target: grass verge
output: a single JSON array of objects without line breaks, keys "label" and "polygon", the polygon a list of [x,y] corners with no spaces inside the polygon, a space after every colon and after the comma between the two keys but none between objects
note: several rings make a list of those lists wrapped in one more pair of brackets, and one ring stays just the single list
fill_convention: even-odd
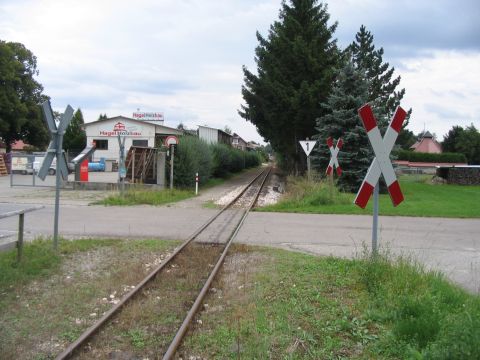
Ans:
[{"label": "grass verge", "polygon": [[480,358],[480,299],[450,284],[439,274],[425,271],[422,267],[404,259],[393,261],[386,257],[368,258],[353,261],[329,257],[323,258],[277,250],[246,250],[242,257],[237,253],[226,260],[223,278],[214,285],[216,289],[207,297],[204,311],[198,316],[195,328],[181,350],[181,357],[193,356],[212,359],[238,358],[259,359],[475,359]]},{"label": "grass verge", "polygon": [[[480,186],[440,185],[434,185],[429,182],[430,177],[421,177],[414,175],[407,175],[399,178],[401,188],[404,195],[405,201],[396,207],[392,206],[389,194],[380,194],[379,209],[380,215],[434,217],[467,218],[480,218]],[[364,210],[352,204],[356,194],[341,193],[335,190],[333,198],[330,194],[329,186],[323,182],[310,182],[303,178],[296,178],[290,177],[287,181],[287,193],[281,201],[274,205],[256,209],[256,211],[308,213],[331,214],[372,214],[372,200]]]},{"label": "grass verge", "polygon": [[[212,359],[238,358],[341,359],[480,359],[480,297],[469,294],[445,280],[441,274],[427,271],[416,263],[404,258],[394,260],[386,256],[371,257],[367,255],[355,260],[313,256],[279,250],[255,248],[236,245],[226,259],[221,276],[214,284],[179,354],[183,358],[194,356]],[[51,252],[51,241],[41,240],[25,246],[25,263],[18,267],[12,267],[15,251],[0,254],[0,273],[5,273],[0,289],[0,347],[4,358],[29,359],[47,359],[55,356],[134,285],[156,264],[164,258],[176,243],[154,240],[89,239],[72,241],[61,241],[59,254]],[[102,355],[135,356],[158,354],[159,343],[168,341],[171,326],[178,325],[178,319],[172,315],[173,309],[188,305],[182,298],[171,297],[169,288],[179,293],[190,293],[190,283],[198,283],[188,271],[189,267],[179,263],[169,269],[168,287],[130,309],[132,321],[117,317],[125,325],[108,346],[101,347]],[[212,261],[201,255],[205,269]],[[164,302],[173,299],[171,308]],[[121,342],[131,344],[119,349]]]},{"label": "grass verge", "polygon": [[140,205],[144,204],[149,205],[162,205],[180,201],[195,196],[194,191],[186,190],[172,189],[156,190],[135,189],[126,191],[122,197],[119,193],[111,195],[99,201],[92,203],[97,205],[116,206],[125,206]]}]

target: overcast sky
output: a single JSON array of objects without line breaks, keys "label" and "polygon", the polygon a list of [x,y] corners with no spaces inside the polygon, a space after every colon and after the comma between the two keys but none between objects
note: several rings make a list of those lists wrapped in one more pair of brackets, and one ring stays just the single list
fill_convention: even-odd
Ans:
[{"label": "overcast sky", "polygon": [[[40,82],[51,99],[53,108],[63,112],[67,104],[82,109],[86,123],[93,121],[101,114],[131,116],[135,110],[164,112],[167,126],[175,127],[181,122],[188,127],[206,125],[223,129],[227,125],[246,140],[263,141],[253,126],[240,118],[237,112],[242,102],[241,89],[243,82],[242,64],[255,71],[254,50],[257,45],[256,30],[266,37],[270,25],[277,19],[281,0],[135,0],[0,0],[0,40],[22,43],[37,56]],[[408,128],[418,134],[425,127],[440,138],[454,125],[480,124],[480,0],[333,0],[327,2],[331,20],[339,23],[335,36],[342,48],[350,44],[362,23],[374,34],[375,46],[384,48],[384,60],[390,63],[402,78],[401,85],[407,92],[401,106],[414,109]]]}]

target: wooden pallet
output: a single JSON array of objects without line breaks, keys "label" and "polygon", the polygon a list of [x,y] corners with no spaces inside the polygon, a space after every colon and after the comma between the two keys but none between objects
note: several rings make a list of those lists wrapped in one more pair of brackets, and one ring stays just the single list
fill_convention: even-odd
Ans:
[{"label": "wooden pallet", "polygon": [[7,176],[8,174],[6,166],[3,155],[0,154],[0,176]]},{"label": "wooden pallet", "polygon": [[126,165],[126,177],[130,182],[145,183],[154,183],[156,176],[156,164],[155,162],[157,149],[153,148],[132,146],[129,150],[127,154],[125,163]]}]

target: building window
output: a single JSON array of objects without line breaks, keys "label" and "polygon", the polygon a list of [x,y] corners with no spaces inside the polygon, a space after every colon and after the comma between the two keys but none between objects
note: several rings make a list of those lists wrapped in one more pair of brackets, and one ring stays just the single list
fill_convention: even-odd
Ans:
[{"label": "building window", "polygon": [[94,139],[93,142],[95,143],[97,151],[98,150],[108,150],[108,140],[104,140]]},{"label": "building window", "polygon": [[148,147],[148,140],[132,140],[132,146],[144,147]]}]

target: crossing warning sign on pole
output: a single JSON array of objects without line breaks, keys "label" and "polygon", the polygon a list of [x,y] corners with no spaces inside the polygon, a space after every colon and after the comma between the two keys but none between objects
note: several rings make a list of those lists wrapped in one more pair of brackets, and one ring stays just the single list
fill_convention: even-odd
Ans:
[{"label": "crossing warning sign on pole", "polygon": [[372,162],[363,181],[355,199],[354,203],[362,208],[365,208],[373,192],[374,194],[373,216],[372,237],[372,253],[377,254],[377,238],[379,203],[379,179],[382,174],[384,178],[394,207],[401,203],[404,199],[402,192],[389,157],[391,151],[400,131],[406,116],[406,112],[399,106],[397,108],[390,122],[384,137],[382,138],[375,118],[372,109],[368,103],[358,110],[359,115],[367,132],[369,141],[374,151],[375,157]]},{"label": "crossing warning sign on pole", "polygon": [[333,140],[330,136],[327,140],[327,144],[329,148],[331,155],[331,156],[326,172],[327,175],[331,175],[334,167],[336,168],[337,175],[341,177],[342,171],[342,170],[338,162],[338,154],[343,145],[343,139],[339,138],[335,147],[333,145]]},{"label": "crossing warning sign on pole", "polygon": [[402,192],[389,157],[391,151],[401,129],[406,113],[400,106],[398,106],[391,120],[384,137],[382,139],[377,123],[370,105],[368,103],[359,109],[359,115],[367,132],[368,138],[375,153],[375,157],[372,162],[364,179],[355,199],[355,204],[362,208],[365,208],[381,175],[384,177],[393,205],[396,206],[401,203],[404,199]]}]

